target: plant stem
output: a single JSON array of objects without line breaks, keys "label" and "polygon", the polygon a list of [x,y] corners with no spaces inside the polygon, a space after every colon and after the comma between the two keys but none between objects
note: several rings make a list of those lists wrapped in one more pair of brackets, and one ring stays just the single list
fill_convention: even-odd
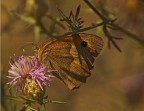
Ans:
[{"label": "plant stem", "polygon": [[71,32],[67,32],[61,35],[55,35],[51,33],[46,29],[41,21],[39,22],[38,23],[38,24],[44,32],[45,33],[50,37],[52,37],[58,39],[59,39],[71,34],[82,32],[93,29],[95,28],[103,25],[103,22],[99,23],[100,24],[95,24],[91,26],[84,28]]},{"label": "plant stem", "polygon": [[108,24],[116,28],[120,31],[127,35],[131,38],[135,40],[141,44],[144,44],[144,41],[140,40],[142,39],[138,39],[141,37],[136,36],[138,35],[133,34],[125,29],[121,27],[113,22],[112,21],[112,20],[108,19],[110,18],[107,18],[98,11],[97,8],[92,5],[88,0],[84,0],[84,1],[95,13],[96,14],[103,20],[103,22]]},{"label": "plant stem", "polygon": [[114,24],[112,25],[118,28],[118,30],[119,30],[127,35],[141,44],[144,44],[144,40],[143,42],[140,38],[139,40],[140,37],[136,36],[138,35],[133,34],[125,29],[116,24]]},{"label": "plant stem", "polygon": [[46,107],[44,103],[42,106],[41,104],[41,111],[46,111]]}]

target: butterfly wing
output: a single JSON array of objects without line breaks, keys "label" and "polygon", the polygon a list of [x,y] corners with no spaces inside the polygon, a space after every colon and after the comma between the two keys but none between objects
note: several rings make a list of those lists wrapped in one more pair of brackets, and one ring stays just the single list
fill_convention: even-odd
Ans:
[{"label": "butterfly wing", "polygon": [[[75,84],[74,84],[68,87],[71,87],[71,89],[77,88],[79,87],[81,83],[86,82],[87,77],[89,77],[91,75],[90,70],[94,69],[93,68],[93,64],[95,60],[95,58],[101,51],[103,47],[103,42],[102,38],[93,35],[87,34],[77,34],[70,37],[65,38],[65,42],[66,41],[70,39],[71,39],[71,43],[70,41],[71,46],[72,46],[70,50],[70,54],[72,55],[74,59],[71,64],[69,70],[65,69],[62,70],[65,70],[67,72],[67,76],[68,74],[71,78],[71,80],[75,81]],[[87,44],[86,46],[82,46],[81,42],[86,42]],[[67,82],[69,83],[68,80]]]},{"label": "butterfly wing", "polygon": [[[90,71],[93,67],[93,65],[95,58],[100,52],[102,50],[103,44],[103,40],[99,37],[94,37],[93,35],[83,34],[76,34],[78,35],[73,35],[63,38],[65,39],[48,42],[46,43],[48,44],[43,44],[39,49],[37,54],[39,59],[50,69],[54,69],[58,70],[58,71],[57,75],[55,72],[55,75],[63,81],[68,87],[70,89],[78,88],[79,87],[81,83],[86,82],[86,78],[90,76]],[[87,43],[87,46],[83,47],[81,44],[83,41]]]},{"label": "butterfly wing", "polygon": [[67,75],[67,73],[64,69],[70,70],[70,66],[74,59],[72,55],[70,54],[70,50],[72,46],[71,45],[69,40],[65,41],[66,40],[55,40],[57,41],[53,40],[54,41],[50,40],[51,41],[48,41],[42,44],[39,48],[39,50],[37,50],[36,54],[39,60],[46,65],[48,69],[54,69],[58,70],[58,73],[54,73],[55,76],[59,78],[71,89],[73,89],[69,87],[74,85],[73,81],[72,78]]},{"label": "butterfly wing", "polygon": [[[89,68],[90,71],[93,67],[93,64],[96,56],[100,53],[103,47],[103,42],[102,38],[99,37],[95,35],[87,34],[75,34],[77,35],[73,35],[72,39],[73,38],[74,47],[71,50],[71,54],[73,55],[77,55],[82,66],[82,59],[84,59],[83,64],[86,63]],[[82,42],[83,44],[83,42],[87,44],[83,46]]]}]

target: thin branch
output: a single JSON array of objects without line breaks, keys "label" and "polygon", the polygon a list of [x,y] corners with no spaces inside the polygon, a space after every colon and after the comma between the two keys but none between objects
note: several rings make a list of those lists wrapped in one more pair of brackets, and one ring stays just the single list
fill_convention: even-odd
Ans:
[{"label": "thin branch", "polygon": [[39,21],[38,24],[40,26],[44,33],[45,33],[50,37],[52,37],[58,39],[62,38],[68,35],[82,32],[93,29],[95,28],[103,25],[103,22],[102,22],[98,24],[94,24],[91,26],[85,28],[79,29],[75,31],[71,32],[67,32],[61,35],[55,35],[49,32],[45,27],[41,21]]},{"label": "thin branch", "polygon": [[98,15],[103,21],[107,21],[109,19],[107,18],[100,13],[88,0],[84,0],[85,3]]},{"label": "thin branch", "polygon": [[120,52],[122,52],[120,48],[116,43],[114,40],[115,39],[122,39],[120,38],[114,37],[111,35],[110,34],[106,26],[106,23],[103,27],[103,30],[105,34],[108,38],[108,46],[110,49],[110,42],[113,44],[116,49]]},{"label": "thin branch", "polygon": [[116,24],[113,24],[113,26],[114,26],[119,30],[127,35],[141,44],[144,44],[144,40],[143,42],[141,39],[138,38],[141,38],[136,35],[130,32]]},{"label": "thin branch", "polygon": [[100,13],[97,9],[97,8],[92,5],[88,0],[84,0],[84,1],[96,14],[103,20],[104,24],[110,25],[112,30],[112,28],[113,28],[118,30],[122,32],[127,35],[141,44],[144,44],[144,40],[143,42],[140,38],[139,40],[140,37],[136,36],[138,35],[133,34],[125,29],[114,23],[114,21],[109,19],[110,18],[107,18]]}]

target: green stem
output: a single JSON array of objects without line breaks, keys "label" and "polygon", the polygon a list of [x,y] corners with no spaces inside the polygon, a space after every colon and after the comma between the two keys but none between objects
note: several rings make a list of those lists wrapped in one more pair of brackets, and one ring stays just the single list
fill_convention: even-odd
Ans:
[{"label": "green stem", "polygon": [[67,102],[57,101],[49,100],[44,103],[49,103],[47,102],[52,103],[61,104],[65,104]]},{"label": "green stem", "polygon": [[42,105],[41,106],[41,111],[46,111],[46,105],[44,104]]}]

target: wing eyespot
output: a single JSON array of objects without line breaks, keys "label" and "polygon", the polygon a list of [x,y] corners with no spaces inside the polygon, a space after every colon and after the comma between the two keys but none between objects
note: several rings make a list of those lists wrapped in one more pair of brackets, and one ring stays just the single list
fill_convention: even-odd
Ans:
[{"label": "wing eyespot", "polygon": [[85,47],[89,44],[85,41],[82,41],[81,44],[81,46]]}]

